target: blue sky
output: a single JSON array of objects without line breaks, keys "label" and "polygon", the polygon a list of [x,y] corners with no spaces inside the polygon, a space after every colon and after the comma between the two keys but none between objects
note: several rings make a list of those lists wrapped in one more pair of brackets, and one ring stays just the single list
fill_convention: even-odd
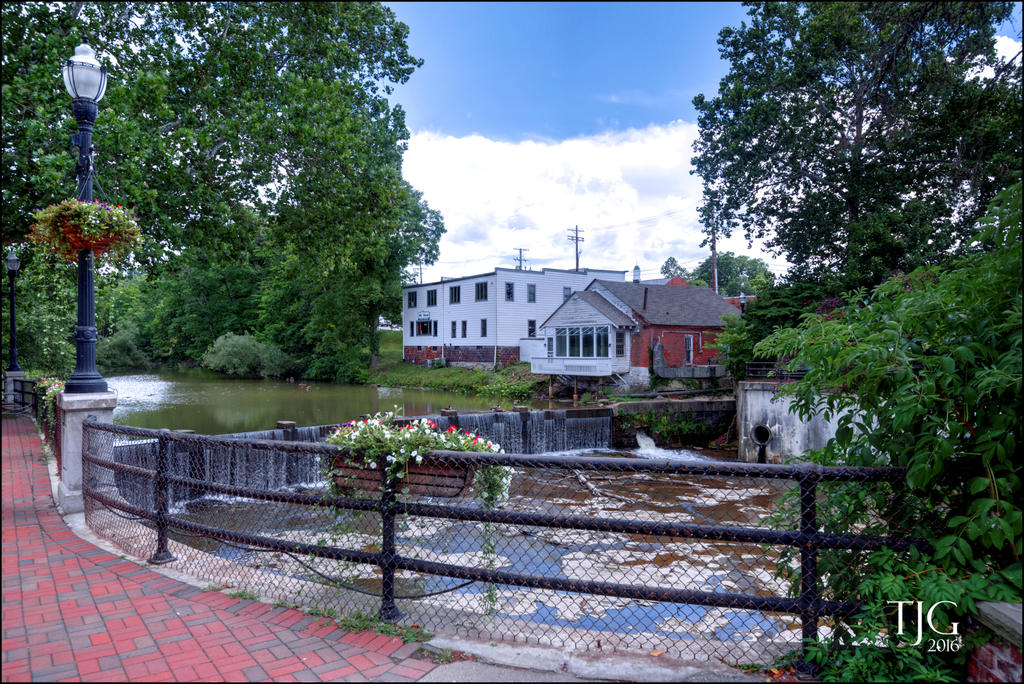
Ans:
[{"label": "blue sky", "polygon": [[716,37],[723,25],[740,22],[747,14],[738,3],[397,3],[390,6],[410,28],[410,52],[426,62],[396,94],[407,110],[409,128],[416,131],[437,131],[459,136],[474,133],[501,140],[561,139],[681,119],[694,120],[692,100],[698,92],[714,92],[728,66],[718,57]]},{"label": "blue sky", "polygon": [[[729,66],[718,57],[717,35],[724,26],[737,26],[748,14],[739,3],[400,3],[387,3],[410,29],[409,51],[426,62],[392,96],[404,109],[411,134],[403,174],[446,219],[439,264],[424,268],[424,281],[487,272],[497,266],[512,266],[515,248],[523,247],[530,267],[573,268],[574,254],[566,232],[577,224],[584,235],[580,266],[629,270],[638,263],[646,278],[655,276],[668,255],[690,268],[708,256],[695,210],[700,200],[700,179],[690,174],[693,141],[697,134],[692,98],[700,92],[712,97]],[[763,258],[778,275],[789,265],[738,235],[720,244],[721,249]],[[1003,50],[1020,49],[1020,6],[1013,20],[999,32],[1014,39],[1003,43]]]}]

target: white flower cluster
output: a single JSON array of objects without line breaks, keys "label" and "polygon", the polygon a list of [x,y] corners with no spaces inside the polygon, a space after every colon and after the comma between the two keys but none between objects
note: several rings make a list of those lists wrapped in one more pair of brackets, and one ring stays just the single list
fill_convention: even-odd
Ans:
[{"label": "white flower cluster", "polygon": [[503,453],[500,445],[470,432],[460,430],[453,426],[444,431],[440,431],[436,422],[425,418],[414,420],[405,426],[393,425],[394,411],[378,414],[364,420],[355,421],[339,426],[326,442],[350,449],[350,460],[360,459],[371,468],[376,468],[380,458],[384,457],[387,472],[391,477],[404,478],[409,463],[422,464],[426,453],[434,450]]}]

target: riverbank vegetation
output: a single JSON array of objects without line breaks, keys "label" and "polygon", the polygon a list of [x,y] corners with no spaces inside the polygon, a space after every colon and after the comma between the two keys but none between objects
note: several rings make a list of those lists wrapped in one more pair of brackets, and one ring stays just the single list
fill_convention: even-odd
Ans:
[{"label": "riverbank vegetation", "polygon": [[465,368],[445,365],[432,367],[404,363],[402,359],[402,335],[400,331],[383,331],[381,335],[380,358],[378,365],[369,372],[368,381],[379,385],[401,387],[417,387],[461,393],[474,393],[502,400],[513,400],[526,401],[546,391],[547,376],[534,375],[530,371],[529,364],[519,363],[494,371]]}]

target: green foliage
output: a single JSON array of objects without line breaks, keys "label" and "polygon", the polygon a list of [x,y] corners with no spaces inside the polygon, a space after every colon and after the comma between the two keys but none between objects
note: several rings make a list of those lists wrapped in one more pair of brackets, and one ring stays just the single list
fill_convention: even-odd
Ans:
[{"label": "green foliage", "polygon": [[203,356],[202,361],[203,365],[212,370],[228,374],[250,377],[256,376],[271,377],[282,377],[288,375],[295,363],[283,352],[275,346],[260,342],[250,335],[238,335],[228,333],[219,337]]},{"label": "green foliage", "polygon": [[543,389],[544,380],[540,377],[531,373],[529,364],[524,363],[512,364],[493,373],[483,373],[485,381],[473,386],[475,392],[484,396],[490,396],[506,400],[526,401],[532,398]]},{"label": "green foliage", "polygon": [[436,664],[446,664],[456,661],[457,656],[454,650],[450,648],[442,648],[433,654],[432,661]]},{"label": "green foliage", "polygon": [[[77,268],[44,249],[33,245],[16,250],[22,265],[15,280],[17,337],[19,366],[39,373],[67,377],[75,366],[74,328],[76,320],[76,288]],[[10,340],[7,322],[7,302],[5,301],[4,322],[2,329],[4,367],[9,363]],[[4,277],[5,293],[9,280]]]},{"label": "green foliage", "polygon": [[108,337],[101,337],[97,340],[96,351],[97,364],[102,371],[121,370],[146,369],[152,367],[152,362],[140,349],[137,342],[138,332],[133,326],[120,329]]},{"label": "green foliage", "polygon": [[649,411],[643,412],[621,414],[620,425],[625,428],[648,430],[656,442],[662,444],[703,445],[723,431],[724,426],[716,424],[708,424],[691,421],[682,414],[670,412],[660,412]]},{"label": "green foliage", "polygon": [[[701,218],[707,235],[727,236],[741,228],[748,237],[764,238],[769,249],[783,253],[800,276],[839,277],[841,290],[878,285],[893,272],[946,261],[966,246],[974,225],[995,193],[1012,181],[1021,155],[1021,61],[1003,63],[995,56],[993,31],[1013,10],[1010,2],[962,3],[793,3],[750,3],[749,18],[738,28],[723,28],[718,39],[721,55],[731,66],[714,96],[694,98],[700,134],[693,163],[704,184]],[[993,77],[977,76],[983,66],[992,69]]]},{"label": "green foliage", "polygon": [[[74,128],[68,96],[55,74],[85,33],[112,74],[94,131],[97,175],[104,190],[126,206],[135,206],[143,234],[132,263],[145,273],[109,272],[103,278],[132,282],[127,288],[98,282],[98,327],[108,337],[123,328],[135,328],[135,346],[155,361],[189,364],[198,362],[209,346],[226,333],[249,334],[294,356],[301,376],[332,381],[365,381],[379,350],[378,321],[399,316],[402,276],[409,264],[434,262],[442,220],[401,177],[401,159],[408,133],[401,108],[387,100],[395,84],[404,83],[420,63],[407,50],[408,28],[380,3],[75,3],[64,5],[29,2],[2,5],[4,61],[17,67],[3,70],[3,242],[23,241],[29,231],[31,210],[67,196],[72,165],[65,151]],[[57,348],[73,329],[74,315],[46,320],[62,297],[25,300],[22,319],[47,332],[26,331],[26,348],[38,349],[38,368],[60,370],[65,347]]]},{"label": "green foliage", "polygon": [[262,205],[260,189],[276,183],[288,188],[296,157],[313,150],[326,136],[346,147],[348,161],[372,175],[383,159],[360,166],[385,145],[392,146],[406,134],[400,110],[391,109],[385,97],[422,62],[409,55],[405,41],[408,30],[388,8],[376,3],[91,3],[53,7],[40,1],[4,5],[2,18],[5,58],[15,67],[3,71],[3,139],[8,142],[3,173],[3,229],[5,242],[27,234],[29,210],[67,196],[66,184],[71,168],[66,154],[68,134],[73,128],[68,97],[56,73],[84,34],[112,73],[94,131],[97,171],[105,190],[124,204],[135,207],[150,242],[145,251],[156,257],[160,242],[172,248],[201,245],[212,253],[227,253],[235,243],[245,202]]},{"label": "green foliage", "polygon": [[250,600],[259,600],[260,596],[257,592],[246,589],[241,589],[228,593],[229,597]]},{"label": "green foliage", "polygon": [[727,316],[724,328],[716,337],[714,341],[705,345],[719,353],[719,363],[725,367],[728,374],[733,380],[738,381],[745,379],[746,363],[754,359],[753,349],[757,341],[752,338],[751,327],[745,317],[735,316]]},{"label": "green foliage", "polygon": [[[806,455],[818,463],[906,467],[908,495],[896,496],[887,487],[835,482],[821,488],[819,519],[826,531],[906,535],[926,538],[932,549],[900,557],[852,552],[823,552],[819,567],[833,596],[866,602],[868,614],[861,626],[824,643],[821,661],[836,663],[829,671],[837,678],[856,679],[871,671],[874,677],[942,679],[962,676],[945,656],[902,648],[854,648],[857,638],[873,645],[892,617],[884,613],[884,600],[957,601],[957,617],[975,613],[980,600],[1021,600],[1021,515],[1020,502],[1022,265],[1021,258],[1021,185],[1019,181],[996,196],[967,255],[947,270],[929,266],[888,280],[869,294],[861,289],[848,297],[849,304],[828,314],[806,314],[797,328],[778,330],[754,349],[808,368],[806,377],[779,390],[793,396],[795,409],[804,417],[820,412],[837,419],[837,435],[823,449]],[[783,516],[795,511],[795,497],[783,504]]]},{"label": "green foliage", "polygon": [[[717,262],[719,293],[723,296],[737,296],[741,294],[754,294],[774,282],[774,277],[762,259],[741,255],[737,256],[732,252],[724,252],[717,255]],[[679,276],[692,285],[708,287],[713,282],[711,257],[709,256],[690,272],[678,264],[674,257],[669,257],[661,268],[661,273],[666,277]]]},{"label": "green foliage", "polygon": [[386,622],[377,617],[358,611],[352,613],[337,620],[337,624],[342,628],[354,633],[369,631],[401,638],[404,643],[427,641],[432,638],[433,634],[416,625],[399,625]]}]

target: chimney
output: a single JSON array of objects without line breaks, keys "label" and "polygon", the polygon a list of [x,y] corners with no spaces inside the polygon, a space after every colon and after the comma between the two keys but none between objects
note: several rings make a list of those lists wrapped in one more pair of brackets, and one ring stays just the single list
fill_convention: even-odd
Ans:
[{"label": "chimney", "polygon": [[648,293],[648,289],[646,286],[644,289],[643,308],[642,306],[643,310],[646,310],[647,305]]}]

